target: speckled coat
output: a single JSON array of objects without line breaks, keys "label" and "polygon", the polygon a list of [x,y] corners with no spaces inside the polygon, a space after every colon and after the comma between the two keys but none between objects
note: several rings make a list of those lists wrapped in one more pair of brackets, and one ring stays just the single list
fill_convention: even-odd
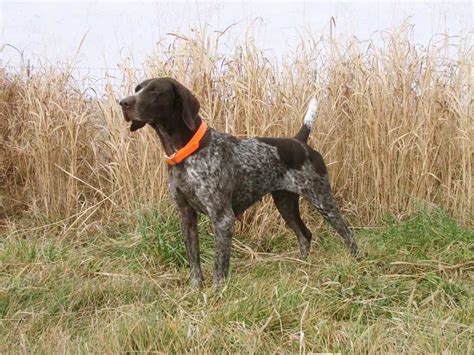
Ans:
[{"label": "speckled coat", "polygon": [[[215,259],[214,286],[221,286],[229,270],[230,253],[235,219],[249,207],[270,192],[278,209],[287,224],[298,236],[301,258],[307,258],[312,234],[301,219],[299,211],[299,196],[306,198],[338,232],[351,252],[356,255],[358,250],[352,234],[340,214],[332,194],[325,164],[320,154],[306,144],[317,110],[316,100],[312,99],[302,127],[294,138],[258,138],[240,139],[209,128],[200,149],[180,163],[169,167],[169,185],[171,194],[182,217],[182,230],[191,271],[191,283],[195,286],[201,285],[203,278],[200,264],[197,219],[198,212],[208,215],[212,224],[215,236]],[[155,129],[168,155],[185,144],[195,132],[201,120],[198,114],[199,105],[195,97],[182,85],[170,78],[147,80],[136,88],[137,93],[122,100],[121,104],[127,121],[132,121],[131,130],[136,130],[148,123]],[[157,112],[164,113],[161,117]]]}]

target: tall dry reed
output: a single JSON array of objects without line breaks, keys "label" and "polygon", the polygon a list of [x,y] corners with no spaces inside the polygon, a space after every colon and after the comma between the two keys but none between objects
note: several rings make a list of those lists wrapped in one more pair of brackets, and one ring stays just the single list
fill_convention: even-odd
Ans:
[{"label": "tall dry reed", "polygon": [[[428,46],[418,46],[410,42],[410,30],[406,28],[399,31],[380,33],[379,40],[363,42],[325,36],[314,38],[309,35],[298,43],[294,54],[280,61],[270,58],[249,39],[236,46],[230,55],[219,50],[226,35],[197,32],[193,38],[176,35],[171,47],[159,47],[146,64],[147,77],[171,75],[190,88],[201,101],[201,115],[212,127],[240,136],[268,135],[289,136],[295,134],[300,126],[310,96],[316,95],[320,103],[318,118],[309,143],[322,153],[328,165],[335,193],[346,215],[354,221],[366,224],[377,224],[386,213],[402,216],[411,212],[418,202],[426,201],[440,206],[469,224],[473,214],[473,107],[472,38],[467,36],[453,45],[448,37],[437,36]],[[15,74],[0,72],[1,175],[3,215],[11,217],[20,211],[62,220],[69,227],[84,231],[130,212],[143,205],[168,204],[166,174],[161,148],[151,128],[130,134],[116,103],[117,98],[129,91],[142,77],[129,66],[123,66],[123,88],[118,91],[107,85],[107,95],[102,99],[88,99],[66,71],[46,69],[41,72]],[[277,213],[269,208],[269,200],[246,213],[247,229],[257,235],[280,223]]]}]

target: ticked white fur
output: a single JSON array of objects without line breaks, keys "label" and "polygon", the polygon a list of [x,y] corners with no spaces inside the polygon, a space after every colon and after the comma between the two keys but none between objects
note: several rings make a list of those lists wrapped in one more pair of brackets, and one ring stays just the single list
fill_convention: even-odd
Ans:
[{"label": "ticked white fur", "polygon": [[304,118],[304,124],[309,128],[311,128],[315,120],[318,107],[318,105],[317,101],[315,97],[312,97],[308,106],[308,109]]}]

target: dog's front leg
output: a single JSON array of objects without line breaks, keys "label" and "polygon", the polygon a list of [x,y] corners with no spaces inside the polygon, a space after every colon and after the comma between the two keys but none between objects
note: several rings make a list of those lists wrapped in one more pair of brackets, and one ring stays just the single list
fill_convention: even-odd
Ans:
[{"label": "dog's front leg", "polygon": [[235,217],[232,209],[228,208],[215,211],[209,215],[212,223],[215,236],[215,266],[213,284],[214,288],[219,288],[224,284],[224,279],[228,276],[232,239],[234,231],[234,227]]},{"label": "dog's front leg", "polygon": [[197,217],[197,213],[187,201],[181,191],[177,189],[171,178],[169,188],[169,189],[181,216],[181,224],[182,236],[184,240],[187,254],[188,261],[190,268],[191,285],[194,287],[200,287],[202,283],[203,279],[200,261],[199,244]]},{"label": "dog's front leg", "polygon": [[196,211],[189,206],[184,207],[178,207],[182,218],[182,233],[184,240],[190,269],[191,285],[197,288],[201,286],[203,279],[200,261],[197,215]]}]

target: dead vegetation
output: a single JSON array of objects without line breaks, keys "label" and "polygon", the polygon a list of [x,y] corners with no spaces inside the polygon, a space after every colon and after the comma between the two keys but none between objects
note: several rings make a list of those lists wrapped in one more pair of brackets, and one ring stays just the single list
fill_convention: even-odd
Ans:
[{"label": "dead vegetation", "polygon": [[[439,352],[472,353],[473,318],[472,285],[473,147],[472,37],[457,38],[454,45],[448,37],[438,36],[426,47],[411,44],[409,28],[395,33],[382,32],[378,41],[366,42],[329,37],[301,39],[294,54],[280,61],[269,58],[248,39],[226,55],[219,49],[226,36],[199,32],[192,38],[177,36],[170,47],[160,47],[146,64],[147,76],[173,76],[191,88],[201,101],[201,115],[212,126],[239,136],[267,135],[290,136],[299,130],[309,97],[316,94],[321,106],[310,143],[325,156],[336,196],[345,214],[357,228],[357,241],[368,256],[359,262],[349,257],[336,237],[317,224],[322,220],[303,205],[303,217],[315,232],[314,248],[307,263],[296,260],[296,239],[286,232],[278,214],[267,199],[247,212],[234,243],[231,281],[217,294],[206,287],[198,292],[187,288],[186,260],[177,217],[170,206],[161,147],[150,128],[130,135],[116,101],[144,77],[127,64],[123,66],[123,88],[115,90],[109,85],[100,99],[90,99],[68,70],[46,68],[16,73],[0,71],[0,352],[207,352]],[[205,279],[211,280],[213,243],[207,219],[200,219],[201,245]]]},{"label": "dead vegetation", "polygon": [[[302,39],[295,54],[281,62],[267,58],[250,40],[237,46],[233,53],[225,55],[217,51],[222,38],[215,34],[197,33],[193,39],[177,36],[171,47],[151,57],[147,65],[148,77],[170,75],[187,84],[201,100],[201,114],[212,126],[239,136],[267,135],[292,136],[299,128],[309,97],[315,94],[320,102],[320,110],[310,143],[325,155],[337,197],[346,213],[353,220],[365,224],[377,224],[387,212],[402,216],[410,213],[418,201],[426,201],[442,207],[465,222],[473,215],[473,193],[472,48],[467,37],[454,46],[446,39],[432,42],[427,48],[409,42],[409,30],[395,33],[384,33],[378,42],[337,41],[328,37]],[[147,204],[166,199],[166,178],[161,149],[151,131],[130,135],[116,104],[117,98],[129,91],[141,78],[131,68],[124,66],[124,86],[121,93],[109,89],[102,100],[87,100],[68,73],[47,69],[30,73],[0,73],[0,94],[2,135],[1,154],[2,215],[12,216],[20,210],[49,218],[66,218],[90,225],[93,220],[114,218],[120,213],[133,211],[138,204]],[[269,213],[266,202],[247,214],[248,228],[257,235],[278,218],[276,213]]]}]

